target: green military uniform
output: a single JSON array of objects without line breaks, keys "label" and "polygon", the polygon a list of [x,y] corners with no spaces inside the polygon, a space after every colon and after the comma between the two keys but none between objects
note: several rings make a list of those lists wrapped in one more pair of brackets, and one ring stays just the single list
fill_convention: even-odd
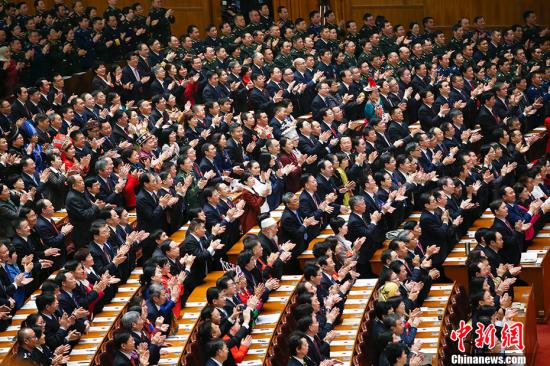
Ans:
[{"label": "green military uniform", "polygon": [[305,49],[299,50],[293,48],[290,53],[291,59],[301,58],[305,58],[306,54],[304,50]]},{"label": "green military uniform", "polygon": [[357,58],[352,54],[345,53],[344,56],[344,61],[348,66],[349,67],[356,67],[358,64]]},{"label": "green military uniform", "polygon": [[203,69],[207,71],[217,71],[220,67],[221,65],[219,61],[215,58],[213,60],[209,61],[205,59],[203,62]]},{"label": "green military uniform", "polygon": [[396,43],[395,45],[395,37],[389,37],[385,35],[382,35],[380,39],[380,47],[385,55],[389,54],[391,52],[398,52],[398,47]]},{"label": "green military uniform", "polygon": [[398,76],[398,75],[397,71],[399,67],[399,63],[396,65],[395,66],[389,63],[385,63],[383,67],[384,71],[391,70],[392,74],[393,77],[397,78]]},{"label": "green military uniform", "polygon": [[419,57],[413,54],[411,54],[409,59],[410,63],[411,66],[415,67],[415,66],[426,62],[424,56],[425,55],[423,55]]},{"label": "green military uniform", "polygon": [[276,66],[283,69],[292,67],[292,62],[293,60],[291,54],[285,55],[281,53],[279,53],[275,58],[274,62]]},{"label": "green military uniform", "polygon": [[438,56],[445,54],[447,51],[447,46],[445,45],[439,45],[438,43],[434,42],[433,45],[432,50],[435,55]]},{"label": "green military uniform", "polygon": [[461,51],[463,47],[464,43],[464,39],[458,39],[454,37],[453,37],[450,42],[449,45],[450,48],[455,51]]},{"label": "green military uniform", "polygon": [[363,51],[359,56],[357,60],[358,65],[360,65],[365,62],[365,61],[370,63],[374,55],[372,52],[366,53],[368,52]]},{"label": "green military uniform", "polygon": [[410,60],[410,59],[406,62],[401,59],[400,59],[397,64],[399,69],[400,68],[403,67],[409,69],[410,71],[412,64]]},{"label": "green military uniform", "polygon": [[504,82],[511,83],[515,76],[513,72],[504,73],[500,71],[498,71],[496,77],[498,82]]},{"label": "green military uniform", "polygon": [[249,46],[241,45],[241,57],[243,60],[247,58],[252,58],[255,52],[257,52],[256,50],[257,46],[253,43]]}]

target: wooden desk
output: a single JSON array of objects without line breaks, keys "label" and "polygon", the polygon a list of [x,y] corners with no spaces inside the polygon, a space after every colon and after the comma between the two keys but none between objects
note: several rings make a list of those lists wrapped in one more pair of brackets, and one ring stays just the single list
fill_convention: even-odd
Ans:
[{"label": "wooden desk", "polygon": [[[17,333],[20,328],[21,324],[27,317],[29,315],[37,312],[37,309],[35,301],[36,297],[41,294],[41,290],[37,288],[31,295],[24,304],[13,316],[11,325],[4,331],[0,333],[0,364],[10,364],[8,356],[12,355],[14,351],[15,339]],[[50,275],[48,279],[54,280],[58,273],[57,271]]]},{"label": "wooden desk", "polygon": [[102,312],[98,313],[93,319],[88,333],[82,335],[77,345],[70,352],[67,366],[90,365],[95,356],[100,353],[101,346],[107,341],[111,332],[122,316],[126,311],[126,307],[131,298],[138,294],[141,287],[139,283],[139,278],[143,271],[141,267],[133,270],[126,284],[119,286],[117,293],[110,303],[105,306]]},{"label": "wooden desk", "polygon": [[194,289],[187,301],[185,307],[181,309],[179,318],[176,319],[177,329],[176,334],[167,337],[166,341],[172,345],[168,349],[164,348],[168,353],[163,354],[158,364],[161,365],[175,365],[179,363],[185,366],[185,358],[186,352],[184,352],[188,346],[192,333],[197,331],[197,327],[201,311],[206,305],[206,292],[209,287],[214,287],[217,279],[224,275],[224,271],[215,271],[208,274],[204,280],[204,283]]},{"label": "wooden desk", "polygon": [[242,363],[239,364],[242,366],[260,366],[264,364],[269,348],[276,337],[275,330],[282,320],[281,318],[295,293],[296,286],[302,281],[302,276],[298,275],[290,275],[286,276],[282,276],[280,283],[281,285],[279,289],[271,293],[268,300],[264,305],[255,325],[251,331],[252,343]]},{"label": "wooden desk", "polygon": [[339,334],[331,343],[331,358],[335,358],[342,361],[347,365],[353,365],[353,358],[356,354],[356,345],[358,345],[362,323],[365,318],[365,313],[369,310],[373,303],[373,296],[378,280],[376,279],[358,279],[354,284],[347,297],[342,316],[343,320],[341,324],[335,326],[334,328]]},{"label": "wooden desk", "polygon": [[450,303],[450,298],[454,291],[455,284],[443,284],[441,285],[432,285],[427,297],[424,301],[421,307],[422,312],[421,321],[417,329],[417,333],[415,339],[421,339],[423,343],[420,349],[424,355],[427,363],[430,359],[433,366],[438,365],[438,356],[444,329],[444,318],[447,314],[446,310]]}]

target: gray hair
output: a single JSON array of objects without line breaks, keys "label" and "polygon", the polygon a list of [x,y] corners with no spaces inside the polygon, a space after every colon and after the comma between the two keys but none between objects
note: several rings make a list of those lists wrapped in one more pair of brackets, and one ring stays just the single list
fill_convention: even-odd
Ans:
[{"label": "gray hair", "polygon": [[397,240],[402,241],[406,243],[409,242],[409,238],[410,230],[402,230],[397,234],[396,238]]},{"label": "gray hair", "polygon": [[294,193],[290,192],[286,192],[282,197],[282,201],[286,206],[294,196]]},{"label": "gray hair", "polygon": [[150,298],[156,297],[160,296],[164,288],[162,285],[158,284],[152,284],[149,288],[149,292]]},{"label": "gray hair", "polygon": [[127,330],[131,331],[132,329],[133,324],[137,323],[139,319],[142,316],[136,311],[129,311],[123,315],[121,319],[121,326]]},{"label": "gray hair", "polygon": [[107,161],[104,159],[100,159],[95,163],[95,167],[96,171],[104,171],[107,167]]},{"label": "gray hair", "polygon": [[354,209],[360,202],[364,202],[364,197],[360,195],[356,195],[352,197],[351,197],[349,201],[349,205],[352,210],[354,210]]}]

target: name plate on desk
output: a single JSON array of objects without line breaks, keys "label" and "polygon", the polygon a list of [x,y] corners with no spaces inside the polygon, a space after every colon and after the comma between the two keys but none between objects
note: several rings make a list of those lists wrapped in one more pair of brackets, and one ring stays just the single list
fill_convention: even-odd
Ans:
[{"label": "name plate on desk", "polygon": [[206,306],[207,302],[187,302],[185,307],[202,307]]},{"label": "name plate on desk", "polygon": [[353,346],[354,344],[354,340],[335,340],[330,343],[331,346]]},{"label": "name plate on desk", "polygon": [[283,275],[281,278],[282,281],[295,280],[299,280],[303,277],[299,275]]},{"label": "name plate on desk", "polygon": [[248,349],[247,355],[248,354],[257,354],[255,355],[263,354],[267,351],[266,350],[262,348],[258,348],[260,349]]},{"label": "name plate on desk", "polygon": [[445,303],[448,299],[448,297],[440,296],[429,296],[423,301],[445,301]]},{"label": "name plate on desk", "polygon": [[269,297],[267,301],[268,302],[275,302],[286,303],[288,301],[289,297],[279,297],[273,296],[275,297]]},{"label": "name plate on desk", "polygon": [[287,285],[288,286],[281,286],[277,289],[274,291],[279,292],[289,292],[293,291],[295,287]]},{"label": "name plate on desk", "polygon": [[70,355],[94,355],[96,352],[96,348],[90,348],[88,349],[72,349],[70,353]]},{"label": "name plate on desk", "polygon": [[254,327],[251,333],[254,334],[269,334],[273,333],[274,329],[272,328],[258,328]]},{"label": "name plate on desk", "polygon": [[183,313],[182,319],[195,319],[199,318],[200,314],[201,313],[192,312],[188,312],[190,313]]},{"label": "name plate on desk", "polygon": [[438,327],[428,327],[420,328],[422,327],[418,328],[417,327],[417,332],[439,332],[440,330],[440,328]]},{"label": "name plate on desk", "polygon": [[378,280],[376,279],[357,279],[355,282],[354,286],[375,286]]},{"label": "name plate on desk", "polygon": [[269,344],[270,342],[270,338],[258,338],[254,339],[253,337],[251,344],[263,344],[261,345]]},{"label": "name plate on desk", "polygon": [[347,308],[349,309],[344,308],[343,313],[344,314],[362,314],[364,311],[364,309],[358,308]]},{"label": "name plate on desk", "polygon": [[349,291],[349,295],[370,295],[372,292],[372,290],[351,290],[353,291]]},{"label": "name plate on desk", "polygon": [[263,361],[261,360],[252,360],[248,361],[243,361],[237,365],[241,366],[262,366]]}]

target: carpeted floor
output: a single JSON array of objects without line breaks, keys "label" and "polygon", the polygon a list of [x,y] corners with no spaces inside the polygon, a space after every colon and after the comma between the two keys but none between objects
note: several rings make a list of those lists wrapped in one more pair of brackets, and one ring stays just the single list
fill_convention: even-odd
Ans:
[{"label": "carpeted floor", "polygon": [[548,361],[550,358],[550,324],[541,324],[537,325],[538,349],[535,360],[535,366],[544,366],[548,365]]}]

